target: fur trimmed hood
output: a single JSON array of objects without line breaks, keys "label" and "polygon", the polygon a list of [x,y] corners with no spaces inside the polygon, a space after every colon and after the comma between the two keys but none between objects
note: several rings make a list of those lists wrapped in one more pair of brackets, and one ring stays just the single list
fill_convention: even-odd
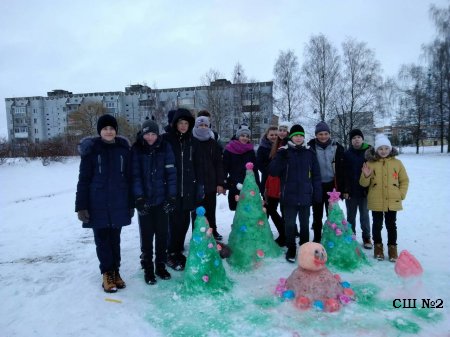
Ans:
[{"label": "fur trimmed hood", "polygon": [[[377,154],[376,150],[372,147],[371,147],[365,151],[365,159],[368,161],[373,162],[378,160],[382,158]],[[387,157],[387,158],[396,156],[399,154],[397,149],[394,147],[392,147],[391,151]]]}]

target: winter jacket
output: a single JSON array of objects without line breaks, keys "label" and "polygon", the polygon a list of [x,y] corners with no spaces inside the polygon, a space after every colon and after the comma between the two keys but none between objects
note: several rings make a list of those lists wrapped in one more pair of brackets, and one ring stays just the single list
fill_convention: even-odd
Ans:
[{"label": "winter jacket", "polygon": [[280,177],[281,185],[281,204],[297,206],[310,206],[313,202],[320,202],[322,193],[320,170],[318,161],[315,152],[308,146],[295,146],[293,142],[288,142],[288,145],[280,148],[269,166],[269,175]]},{"label": "winter jacket", "polygon": [[[336,191],[342,191],[344,186],[344,149],[342,145],[335,141],[330,140],[329,144],[324,150],[315,138],[308,142],[308,144],[315,152],[319,162],[321,172],[322,180],[325,184],[326,183],[334,180]],[[331,176],[334,172],[334,177],[331,178],[331,180],[325,181],[323,177],[324,177],[325,171],[329,171],[321,163],[327,162],[331,160],[331,165],[327,168],[332,171]],[[330,159],[328,155],[331,157]]]},{"label": "winter jacket", "polygon": [[[172,123],[173,127],[169,132],[162,135],[164,140],[170,143],[175,157],[175,163],[177,174],[177,201],[176,208],[182,210],[193,210],[202,199],[204,195],[203,182],[203,172],[201,172],[200,156],[198,150],[199,141],[193,137],[191,132],[194,125],[194,119],[187,109],[179,109],[175,114]],[[189,121],[189,129],[186,133],[182,134],[177,131],[176,126],[180,117]]]},{"label": "winter jacket", "polygon": [[409,184],[409,179],[406,171],[401,161],[394,157],[399,153],[394,147],[388,157],[384,158],[380,158],[373,148],[369,148],[365,154],[367,164],[373,171],[370,177],[366,178],[362,172],[359,181],[362,186],[368,187],[368,209],[375,211],[380,211],[385,212],[389,210],[394,211],[402,210],[402,201],[406,196]]},{"label": "winter jacket", "polygon": [[239,191],[236,187],[238,183],[243,184],[246,174],[246,163],[251,162],[254,164],[253,170],[255,175],[255,179],[258,186],[260,186],[260,182],[258,170],[256,163],[256,157],[254,149],[247,150],[249,151],[239,153],[233,150],[231,146],[232,141],[239,145],[239,140],[232,140],[225,148],[223,155],[223,161],[224,173],[226,182],[225,187],[234,195],[239,194]]},{"label": "winter jacket", "polygon": [[200,160],[201,169],[203,173],[204,191],[206,193],[217,193],[217,186],[224,186],[224,173],[222,155],[222,150],[220,146],[217,141],[211,138],[211,139],[204,141],[199,141],[198,149],[198,153]]},{"label": "winter jacket", "polygon": [[261,186],[265,186],[268,174],[268,166],[270,163],[271,159],[269,158],[272,147],[273,144],[266,138],[268,137],[263,137],[265,138],[262,138],[256,154],[256,164],[258,168],[261,173]]},{"label": "winter jacket", "polygon": [[143,197],[146,199],[146,203],[150,206],[155,206],[160,205],[169,198],[175,198],[177,194],[177,174],[175,166],[175,158],[170,144],[164,141],[160,135],[155,143],[150,146],[140,135],[132,147],[132,189],[134,198]]},{"label": "winter jacket", "polygon": [[356,149],[351,146],[344,154],[344,186],[342,190],[343,193],[347,193],[352,198],[363,198],[367,196],[367,188],[360,185],[359,182],[362,167],[365,161],[365,153],[371,146],[364,142],[359,149]]},{"label": "winter jacket", "polygon": [[90,217],[90,223],[83,223],[83,227],[94,228],[120,227],[131,224],[130,211],[133,204],[130,196],[131,170],[130,144],[126,138],[117,136],[114,143],[106,143],[99,137],[88,137],[81,140],[78,149],[81,157],[75,204],[75,211],[88,210]]}]

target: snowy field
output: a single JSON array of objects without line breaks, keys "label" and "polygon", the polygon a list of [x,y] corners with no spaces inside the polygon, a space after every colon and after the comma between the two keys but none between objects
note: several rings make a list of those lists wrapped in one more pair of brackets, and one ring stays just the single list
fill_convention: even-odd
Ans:
[{"label": "snowy field", "polygon": [[[234,284],[232,291],[222,296],[185,298],[179,292],[183,272],[171,271],[173,278],[169,281],[158,280],[157,286],[150,286],[144,283],[139,261],[139,234],[136,216],[131,225],[122,230],[122,276],[127,283],[127,288],[114,294],[107,294],[102,291],[100,274],[91,230],[82,229],[74,211],[74,201],[78,172],[79,158],[71,158],[64,162],[43,166],[40,161],[18,161],[0,166],[1,193],[0,198],[1,225],[0,234],[0,336],[232,336],[450,336],[450,227],[449,223],[450,177],[450,156],[426,149],[416,156],[413,149],[403,149],[402,159],[410,178],[410,187],[403,211],[398,213],[398,250],[408,249],[421,263],[425,272],[419,280],[405,281],[394,273],[394,264],[386,261],[378,262],[372,258],[372,251],[366,251],[372,264],[352,273],[340,273],[342,279],[350,282],[358,297],[356,301],[344,307],[337,313],[327,313],[313,310],[300,311],[287,301],[283,302],[272,294],[280,277],[288,277],[296,266],[286,262],[283,256],[273,260],[267,260],[263,266],[249,273],[239,274],[232,272],[225,261],[225,267]],[[218,201],[217,215],[219,230],[227,239],[234,214],[228,210],[226,197],[221,196]],[[393,308],[394,299],[416,299],[417,308]],[[443,308],[422,309],[422,299],[442,300]],[[359,223],[356,236],[360,240]],[[386,243],[385,229],[383,236]]]}]

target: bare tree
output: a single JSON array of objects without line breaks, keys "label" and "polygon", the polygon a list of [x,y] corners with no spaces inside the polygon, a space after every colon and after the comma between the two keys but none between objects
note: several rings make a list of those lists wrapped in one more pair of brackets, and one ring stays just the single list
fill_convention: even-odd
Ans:
[{"label": "bare tree", "polygon": [[373,51],[367,47],[366,43],[362,42],[358,42],[354,39],[348,38],[342,45],[342,63],[343,63],[340,80],[338,84],[339,90],[339,95],[337,96],[335,108],[335,120],[338,124],[338,137],[343,143],[347,143],[348,132],[354,128],[360,128],[367,132],[372,130],[373,126],[373,112],[377,102],[379,86],[382,81],[380,65],[376,59]]},{"label": "bare tree", "polygon": [[398,126],[405,130],[409,131],[416,146],[416,153],[419,154],[420,141],[423,137],[427,116],[427,80],[423,67],[412,64],[410,65],[403,65],[399,73],[400,89],[401,98],[400,101],[400,112],[397,121]]},{"label": "bare tree", "polygon": [[98,119],[101,115],[105,114],[107,110],[102,103],[96,102],[90,102],[92,103],[81,104],[78,109],[74,112],[70,113],[68,117],[68,126],[67,130],[69,137],[82,137],[97,134],[96,124]]},{"label": "bare tree", "polygon": [[325,121],[328,117],[328,113],[333,110],[336,90],[336,86],[339,80],[340,62],[339,56],[337,50],[331,44],[323,34],[316,36],[312,36],[305,49],[305,62],[302,68],[304,76],[304,84],[311,106],[314,111],[319,113],[320,119]]},{"label": "bare tree", "polygon": [[246,83],[248,80],[243,67],[238,61],[234,67],[232,78],[233,78],[233,84],[237,84]]},{"label": "bare tree", "polygon": [[297,57],[292,49],[285,51],[281,51],[275,64],[273,72],[274,74],[274,89],[275,95],[274,105],[282,119],[289,121],[298,113],[301,102],[301,93],[300,89],[301,83],[301,76]]}]

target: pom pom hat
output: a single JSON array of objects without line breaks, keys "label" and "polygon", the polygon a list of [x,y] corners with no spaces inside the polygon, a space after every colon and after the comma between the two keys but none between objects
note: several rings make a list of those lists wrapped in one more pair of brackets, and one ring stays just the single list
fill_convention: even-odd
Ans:
[{"label": "pom pom hat", "polygon": [[236,136],[238,139],[241,135],[245,134],[249,136],[250,136],[251,133],[250,130],[246,124],[242,124],[238,129],[236,132]]},{"label": "pom pom hat", "polygon": [[291,130],[290,128],[289,138],[290,140],[293,136],[300,135],[304,137],[305,135],[304,129],[301,125],[297,124],[293,126],[292,126]]},{"label": "pom pom hat", "polygon": [[375,149],[378,150],[378,148],[382,146],[386,146],[392,149],[392,147],[391,143],[387,137],[383,134],[377,134],[375,138]]},{"label": "pom pom hat", "polygon": [[349,139],[351,140],[356,136],[360,136],[364,141],[364,137],[362,131],[359,129],[354,129],[350,131],[349,135]]},{"label": "pom pom hat", "polygon": [[108,126],[110,126],[114,128],[117,134],[118,130],[118,125],[117,121],[113,116],[108,114],[105,114],[99,117],[97,124],[97,129],[99,136],[100,134],[102,129]]}]

